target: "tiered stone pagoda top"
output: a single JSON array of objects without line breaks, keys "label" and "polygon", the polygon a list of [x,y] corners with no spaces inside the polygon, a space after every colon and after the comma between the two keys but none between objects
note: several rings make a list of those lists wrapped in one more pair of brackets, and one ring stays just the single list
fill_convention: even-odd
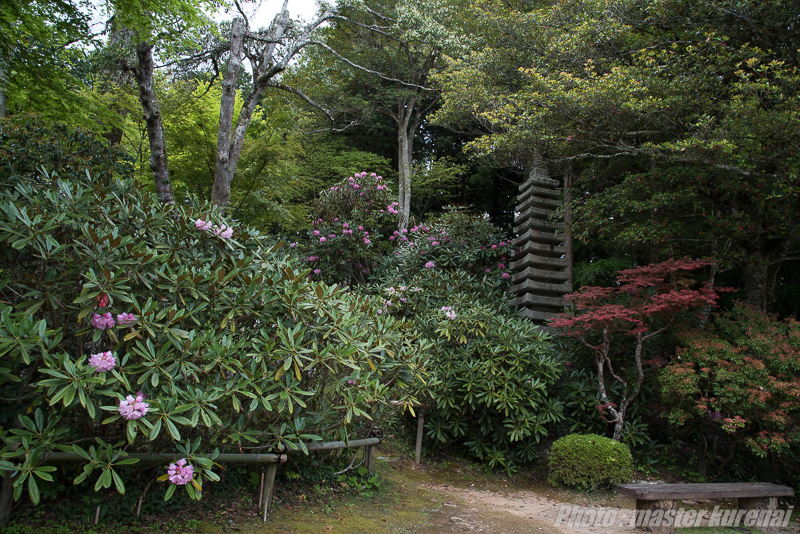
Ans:
[{"label": "tiered stone pagoda top", "polygon": [[542,324],[564,308],[563,296],[571,292],[570,273],[571,258],[564,231],[564,222],[553,218],[553,214],[563,204],[563,190],[559,181],[550,178],[540,161],[530,173],[528,179],[521,185],[515,219],[515,249],[510,266],[513,273],[512,281],[516,284],[509,290],[515,297],[513,304],[524,307],[522,315]]}]

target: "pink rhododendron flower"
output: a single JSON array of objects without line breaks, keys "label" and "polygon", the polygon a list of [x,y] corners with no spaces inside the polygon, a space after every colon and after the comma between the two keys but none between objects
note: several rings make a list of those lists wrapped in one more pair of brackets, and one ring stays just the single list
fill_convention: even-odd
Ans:
[{"label": "pink rhododendron flower", "polygon": [[434,262],[428,262],[423,266],[427,269],[431,269],[435,267],[435,266]]},{"label": "pink rhododendron flower", "polygon": [[116,366],[116,360],[112,352],[108,351],[109,352],[104,352],[90,355],[89,363],[91,367],[95,368],[95,372],[108,372]]},{"label": "pink rhododendron flower", "polygon": [[116,316],[116,321],[119,325],[130,324],[136,322],[137,318],[133,314],[129,313],[121,313]]},{"label": "pink rhododendron flower", "polygon": [[321,273],[321,269],[314,269],[313,273],[318,275],[319,274]]},{"label": "pink rhododendron flower", "polygon": [[309,256],[308,259],[308,261],[315,261],[319,260],[319,257],[317,256]]},{"label": "pink rhododendron flower", "polygon": [[445,313],[446,317],[451,320],[454,320],[457,316],[455,311],[450,310]]},{"label": "pink rhododendron flower", "polygon": [[319,243],[325,243],[327,241],[326,237],[322,236],[324,237],[320,237],[319,241],[321,242]]},{"label": "pink rhododendron flower", "polygon": [[96,329],[103,330],[107,328],[112,328],[115,326],[115,322],[110,311],[101,315],[99,314],[94,314],[91,320],[91,323]]},{"label": "pink rhododendron flower", "polygon": [[498,266],[499,269],[501,269],[505,268],[505,265],[503,263],[499,263]]},{"label": "pink rhododendron flower", "polygon": [[176,485],[185,485],[193,479],[194,470],[192,465],[187,463],[187,459],[181,459],[175,463],[171,463],[168,468],[168,478],[170,482]]},{"label": "pink rhododendron flower", "polygon": [[509,273],[505,272],[501,274],[503,279],[508,279],[510,277]]},{"label": "pink rhododendron flower", "polygon": [[368,244],[367,245],[371,243],[371,241],[367,238],[366,237],[364,238],[363,239],[364,244]]},{"label": "pink rhododendron flower", "polygon": [[123,419],[130,420],[135,420],[140,418],[146,414],[149,409],[149,404],[145,402],[143,393],[141,391],[137,393],[135,398],[131,395],[126,396],[126,398],[120,402],[118,410]]},{"label": "pink rhododendron flower", "polygon": [[492,245],[491,248],[494,249],[492,250],[497,249],[497,245]]},{"label": "pink rhododendron flower", "polygon": [[214,229],[214,234],[224,239],[231,239],[233,232],[233,228],[223,225],[222,227]]},{"label": "pink rhododendron flower", "polygon": [[313,233],[314,236],[318,236],[320,235],[320,231],[318,230],[314,230]]},{"label": "pink rhododendron flower", "polygon": [[210,230],[212,227],[212,223],[209,221],[204,221],[201,219],[197,219],[195,222],[195,226],[199,229],[205,231]]},{"label": "pink rhododendron flower", "polygon": [[491,270],[492,269],[486,268],[485,271],[487,273],[489,273]]}]

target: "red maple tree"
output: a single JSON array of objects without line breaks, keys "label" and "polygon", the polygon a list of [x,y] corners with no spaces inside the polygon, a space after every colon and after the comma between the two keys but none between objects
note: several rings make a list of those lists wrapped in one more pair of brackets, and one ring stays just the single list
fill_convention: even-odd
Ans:
[{"label": "red maple tree", "polygon": [[[702,314],[716,305],[717,293],[708,283],[700,285],[689,273],[714,262],[708,260],[671,260],[620,271],[614,287],[585,286],[565,298],[573,307],[572,312],[559,314],[551,320],[550,325],[579,340],[593,351],[601,402],[598,408],[601,415],[614,424],[613,440],[620,440],[628,407],[639,394],[645,376],[642,364],[642,353],[646,341],[667,330],[685,312],[696,310]],[[612,361],[611,343],[619,336],[627,336],[636,340],[633,355],[635,377],[631,388],[627,377],[615,370],[627,365],[629,361]],[[618,402],[612,402],[607,385],[609,377],[621,385]]]}]

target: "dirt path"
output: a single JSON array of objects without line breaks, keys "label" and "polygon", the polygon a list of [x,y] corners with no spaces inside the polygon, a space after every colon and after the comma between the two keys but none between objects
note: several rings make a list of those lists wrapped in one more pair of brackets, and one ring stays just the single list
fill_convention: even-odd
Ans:
[{"label": "dirt path", "polygon": [[[243,534],[429,534],[470,533],[503,534],[639,534],[630,524],[635,501],[610,494],[591,497],[582,494],[555,489],[532,477],[518,476],[512,479],[487,472],[482,467],[459,462],[443,462],[418,468],[408,459],[382,457],[375,464],[388,487],[374,495],[352,494],[348,497],[315,498],[313,502],[302,503],[279,501],[267,522],[237,519],[203,524],[199,532],[213,533],[236,532]],[[685,506],[700,511],[707,519],[715,503],[685,502]],[[566,507],[579,507],[584,519],[571,518]],[[752,532],[748,529],[714,529],[715,533]],[[781,534],[800,534],[796,521],[791,528],[781,530]]]},{"label": "dirt path", "polygon": [[632,510],[594,506],[580,508],[585,513],[594,513],[596,518],[598,511],[613,512],[615,520],[614,524],[605,526],[581,525],[579,521],[574,521],[570,526],[568,515],[557,522],[561,502],[530,491],[523,490],[504,492],[460,488],[444,485],[420,483],[421,487],[442,495],[444,499],[439,510],[431,514],[436,529],[430,532],[483,532],[497,534],[535,533],[550,534],[586,534],[602,532],[604,534],[632,534],[636,531],[628,525]]}]

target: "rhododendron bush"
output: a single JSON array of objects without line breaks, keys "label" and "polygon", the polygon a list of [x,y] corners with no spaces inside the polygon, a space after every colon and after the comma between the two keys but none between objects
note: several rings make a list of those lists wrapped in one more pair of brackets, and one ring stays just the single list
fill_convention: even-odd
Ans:
[{"label": "rhododendron bush", "polygon": [[200,498],[203,480],[216,479],[214,452],[268,452],[280,449],[296,450],[309,440],[349,439],[359,424],[379,417],[390,395],[403,401],[409,394],[402,387],[419,379],[422,346],[407,322],[379,312],[383,303],[376,297],[354,295],[306,278],[307,269],[286,259],[280,246],[271,247],[257,232],[225,220],[208,205],[164,206],[135,184],[119,181],[87,185],[46,176],[35,184],[22,180],[15,189],[0,191],[0,358],[2,473],[13,485],[18,498],[26,487],[32,501],[39,502],[39,484],[50,482],[54,468],[46,462],[47,451],[76,452],[86,459],[84,471],[75,481],[96,480],[95,488],[126,489],[116,467],[136,462],[125,458],[126,452],[179,452],[185,459],[171,465],[165,481],[186,486],[190,496]]},{"label": "rhododendron bush", "polygon": [[399,246],[384,258],[378,272],[378,282],[384,304],[383,313],[412,318],[425,337],[434,341],[425,366],[431,377],[427,384],[418,384],[415,390],[418,398],[434,406],[426,414],[427,443],[439,450],[444,446],[463,445],[473,455],[493,467],[514,471],[538,458],[538,443],[547,433],[547,426],[561,419],[562,403],[551,394],[563,367],[547,333],[532,323],[521,318],[510,305],[507,291],[510,284],[507,265],[512,246],[486,219],[454,211],[433,220],[428,224],[415,226],[393,235],[401,236]]},{"label": "rhododendron bush", "polygon": [[317,213],[312,222],[312,229],[296,249],[311,270],[311,278],[345,285],[362,284],[366,282],[376,263],[388,247],[380,248],[380,240],[396,226],[397,203],[380,175],[361,171],[321,192],[317,204]]},{"label": "rhododendron bush", "polygon": [[791,319],[781,321],[743,303],[738,303],[734,308],[715,318],[713,325],[703,330],[690,330],[679,333],[680,348],[660,376],[665,401],[671,408],[668,418],[675,426],[702,431],[706,457],[723,465],[728,464],[743,445],[756,456],[764,457],[769,453],[783,453],[789,445],[800,440],[800,323]]}]

